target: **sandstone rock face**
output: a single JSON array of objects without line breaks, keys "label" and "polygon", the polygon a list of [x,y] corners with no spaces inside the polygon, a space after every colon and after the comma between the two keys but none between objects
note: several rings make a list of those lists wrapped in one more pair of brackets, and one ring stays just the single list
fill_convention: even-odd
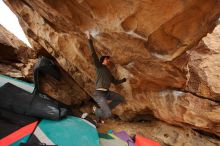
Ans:
[{"label": "sandstone rock face", "polygon": [[3,74],[18,78],[32,78],[32,67],[35,62],[36,64],[36,60],[34,60],[35,56],[34,50],[32,50],[21,41],[14,36],[14,35],[9,32],[1,25],[0,26],[0,69],[0,73]]},{"label": "sandstone rock face", "polygon": [[[210,51],[200,51],[199,47],[195,47],[205,35],[213,30],[220,15],[220,0],[193,0],[189,1],[175,0],[164,1],[164,0],[153,1],[129,0],[84,0],[66,1],[62,0],[52,1],[46,1],[36,0],[32,1],[24,0],[6,0],[7,5],[12,9],[19,19],[21,25],[34,49],[44,48],[49,54],[55,58],[64,71],[68,73],[70,78],[74,80],[76,86],[72,92],[76,91],[80,88],[84,95],[88,94],[91,95],[94,89],[95,75],[95,69],[92,62],[85,35],[85,31],[90,31],[93,37],[95,47],[99,55],[103,54],[112,56],[113,63],[110,67],[114,75],[118,78],[127,77],[127,82],[119,86],[112,86],[112,90],[117,91],[125,97],[126,102],[115,109],[114,113],[124,120],[131,120],[139,116],[153,115],[157,118],[172,124],[201,130],[220,135],[219,118],[220,113],[218,79],[217,71],[219,68],[216,64],[219,59],[217,50],[215,54]],[[89,98],[74,98],[72,103],[80,102]],[[63,97],[55,93],[56,97],[64,100],[67,96]],[[213,65],[208,69],[207,65]]]},{"label": "sandstone rock face", "polygon": [[190,54],[189,71],[190,77],[188,83],[187,90],[188,90],[195,93],[200,96],[211,99],[211,100],[220,101],[220,87],[219,76],[220,66],[219,68],[220,59],[219,55],[220,51],[220,25],[218,25],[214,30],[212,34],[208,34],[203,40],[203,42],[199,44],[197,48],[193,49],[194,50],[189,53]]}]

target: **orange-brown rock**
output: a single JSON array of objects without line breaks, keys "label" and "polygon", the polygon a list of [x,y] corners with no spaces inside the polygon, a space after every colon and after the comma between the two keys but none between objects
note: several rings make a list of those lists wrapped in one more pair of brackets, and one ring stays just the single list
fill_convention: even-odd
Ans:
[{"label": "orange-brown rock", "polygon": [[214,30],[212,34],[208,34],[207,37],[204,38],[202,43],[201,43],[194,49],[190,52],[189,51],[190,59],[190,60],[188,64],[189,70],[189,78],[187,88],[188,91],[195,93],[199,96],[205,97],[215,101],[220,101],[220,84],[219,80],[220,80],[219,74],[220,68],[219,66],[220,62],[220,55],[219,57],[220,49],[220,25],[218,25]]},{"label": "orange-brown rock", "polygon": [[36,53],[34,53],[34,51],[17,38],[11,33],[5,29],[1,24],[0,26],[0,67],[0,73],[3,74],[18,78],[27,78],[31,79],[32,75],[32,66],[37,61],[33,59],[36,58]]},{"label": "orange-brown rock", "polygon": [[[93,37],[95,46],[98,54],[106,54],[112,56],[112,64],[111,68],[114,75],[119,78],[126,77],[127,82],[117,87],[111,87],[125,97],[126,102],[114,110],[115,114],[119,115],[121,119],[127,120],[131,120],[137,116],[153,115],[158,118],[171,124],[184,126],[203,130],[220,136],[219,118],[220,110],[217,94],[216,83],[211,76],[214,75],[211,70],[197,71],[193,66],[200,67],[193,64],[197,54],[190,56],[187,52],[191,51],[206,34],[214,29],[220,15],[220,0],[193,0],[189,1],[175,0],[163,1],[165,0],[149,1],[133,0],[135,1],[115,0],[84,0],[66,1],[62,0],[52,1],[33,0],[35,1],[22,0],[5,0],[8,5],[18,17],[21,25],[34,49],[44,48],[50,55],[54,57],[59,64],[69,75],[79,87],[82,91],[91,95],[94,89],[95,75],[95,71],[87,45],[87,41],[85,35],[85,31],[90,31]],[[195,74],[199,74],[203,72],[210,72],[209,81],[199,75],[199,80],[204,81],[202,84],[198,83]],[[77,97],[74,103],[81,101]],[[64,98],[60,94],[58,98]]]}]

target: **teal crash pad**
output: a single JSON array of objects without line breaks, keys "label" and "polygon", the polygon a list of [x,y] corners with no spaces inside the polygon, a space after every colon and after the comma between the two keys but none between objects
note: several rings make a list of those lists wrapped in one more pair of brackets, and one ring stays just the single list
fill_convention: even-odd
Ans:
[{"label": "teal crash pad", "polygon": [[7,83],[10,83],[14,85],[27,91],[27,92],[32,93],[34,89],[34,84],[29,83],[16,79],[6,76],[0,74],[0,87]]},{"label": "teal crash pad", "polygon": [[98,133],[95,126],[88,122],[86,120],[71,116],[69,116],[66,118],[58,121],[46,120],[42,120],[39,124],[34,133],[34,136],[38,138],[38,139],[41,143],[50,144],[55,144],[61,146],[99,146],[99,138]]}]

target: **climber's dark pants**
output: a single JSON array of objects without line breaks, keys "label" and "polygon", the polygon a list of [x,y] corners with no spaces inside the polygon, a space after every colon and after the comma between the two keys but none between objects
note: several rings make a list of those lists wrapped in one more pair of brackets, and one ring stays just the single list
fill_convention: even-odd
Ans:
[{"label": "climber's dark pants", "polygon": [[112,91],[102,91],[96,90],[93,95],[93,98],[99,106],[101,108],[97,108],[95,112],[95,115],[99,118],[103,119],[107,119],[107,118],[111,117],[111,109],[115,108],[116,106],[124,101],[124,98],[119,94]]}]

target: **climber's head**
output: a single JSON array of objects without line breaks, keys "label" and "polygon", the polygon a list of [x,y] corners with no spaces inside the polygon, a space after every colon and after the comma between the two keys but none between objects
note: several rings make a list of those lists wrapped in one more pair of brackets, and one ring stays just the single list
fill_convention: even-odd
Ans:
[{"label": "climber's head", "polygon": [[101,56],[100,59],[100,63],[104,65],[109,65],[110,63],[110,56]]}]

